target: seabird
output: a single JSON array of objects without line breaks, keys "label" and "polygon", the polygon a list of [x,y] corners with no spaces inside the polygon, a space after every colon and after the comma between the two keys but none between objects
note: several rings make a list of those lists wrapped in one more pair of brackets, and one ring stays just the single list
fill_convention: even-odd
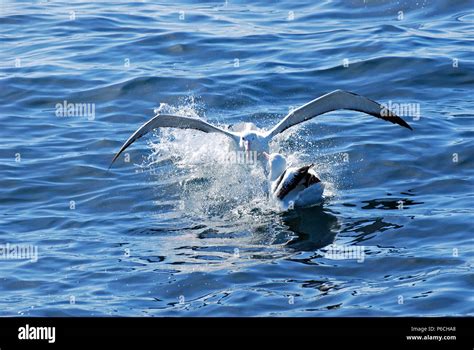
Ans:
[{"label": "seabird", "polygon": [[298,167],[293,167],[287,166],[287,161],[283,155],[276,153],[269,154],[262,152],[268,162],[268,166],[269,194],[271,199],[283,210],[287,210],[293,208],[300,208],[314,206],[322,203],[324,189],[324,185],[319,178],[313,169],[314,164]]},{"label": "seabird", "polygon": [[311,119],[322,114],[337,110],[350,110],[362,112],[404,127],[413,130],[411,126],[401,118],[397,116],[378,103],[363,96],[354,93],[341,90],[335,90],[311,101],[287,114],[283,119],[270,130],[256,130],[248,128],[241,132],[235,132],[223,129],[212,125],[202,120],[188,117],[165,114],[158,114],[144,124],[130,136],[115,155],[109,167],[110,168],[114,162],[126,148],[127,148],[135,141],[152,130],[159,128],[166,127],[198,130],[207,133],[218,133],[226,136],[231,139],[238,148],[247,151],[256,151],[259,155],[263,152],[269,152],[269,143],[275,136],[293,126]]}]

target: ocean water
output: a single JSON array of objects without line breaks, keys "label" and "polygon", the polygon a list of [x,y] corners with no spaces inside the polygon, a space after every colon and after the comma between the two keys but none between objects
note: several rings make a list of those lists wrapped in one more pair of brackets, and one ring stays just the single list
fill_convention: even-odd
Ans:
[{"label": "ocean water", "polygon": [[[121,2],[2,1],[0,17],[0,124],[0,316],[431,316],[474,315],[473,233],[474,173],[474,93],[474,7],[471,1],[290,1],[223,1]],[[405,110],[414,132],[357,112],[332,112],[283,133],[270,146],[299,164],[313,162],[327,188],[324,206],[283,213],[271,208],[265,196],[263,170],[257,166],[221,162],[229,142],[219,136],[179,130],[160,130],[134,143],[107,173],[113,155],[130,134],[158,110],[202,118],[219,126],[237,128],[241,122],[253,122],[260,128],[270,128],[289,110],[335,89],[349,90]],[[86,108],[64,115],[60,108],[65,104],[85,104]],[[17,248],[29,249],[30,255],[14,256]]]}]

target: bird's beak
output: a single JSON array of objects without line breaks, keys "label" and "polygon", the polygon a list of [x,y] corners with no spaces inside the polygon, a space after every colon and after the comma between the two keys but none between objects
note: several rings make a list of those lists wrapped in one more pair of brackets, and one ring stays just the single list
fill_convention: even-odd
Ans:
[{"label": "bird's beak", "polygon": [[270,155],[266,152],[262,152],[262,153],[265,158],[265,159],[269,160]]}]

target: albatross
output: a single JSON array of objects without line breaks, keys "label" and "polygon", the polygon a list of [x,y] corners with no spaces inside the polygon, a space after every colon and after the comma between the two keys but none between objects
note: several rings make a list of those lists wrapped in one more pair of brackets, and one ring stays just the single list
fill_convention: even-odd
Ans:
[{"label": "albatross", "polygon": [[363,96],[351,92],[340,90],[336,90],[317,98],[290,112],[278,123],[274,127],[269,130],[255,130],[248,128],[240,132],[225,130],[199,119],[189,117],[165,114],[158,114],[138,128],[126,141],[115,155],[109,167],[109,169],[116,160],[122,153],[126,149],[137,140],[152,130],[159,128],[167,128],[192,129],[201,131],[207,133],[217,133],[225,136],[232,140],[237,148],[246,151],[256,151],[259,156],[263,152],[269,152],[269,143],[275,136],[294,126],[326,113],[338,110],[351,110],[365,113],[408,129],[413,130],[411,126],[405,121],[378,103]]},{"label": "albatross", "polygon": [[323,198],[324,186],[313,168],[315,163],[309,165],[297,167],[288,166],[286,159],[283,155],[276,153],[269,154],[263,151],[264,156],[267,160],[267,165],[269,172],[268,178],[269,182],[269,197],[283,210],[287,210],[293,208],[301,208],[314,206],[322,203]]}]

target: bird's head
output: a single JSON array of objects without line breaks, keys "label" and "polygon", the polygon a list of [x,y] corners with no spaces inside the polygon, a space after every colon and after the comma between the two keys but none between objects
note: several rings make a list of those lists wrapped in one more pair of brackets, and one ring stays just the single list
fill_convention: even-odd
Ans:
[{"label": "bird's head", "polygon": [[275,180],[284,172],[287,167],[287,163],[286,158],[282,155],[277,153],[273,153],[269,154],[265,152],[261,153],[263,154],[267,161],[267,168],[269,172],[269,177],[271,182]]},{"label": "bird's head", "polygon": [[240,142],[240,146],[242,149],[243,147],[245,151],[249,151],[253,150],[254,146],[256,146],[257,136],[255,133],[250,132],[241,136]]},{"label": "bird's head", "polygon": [[248,131],[241,134],[240,141],[240,147],[247,151],[253,151],[257,152],[260,156],[261,152],[268,152],[269,147],[268,142],[264,134],[258,131]]}]

